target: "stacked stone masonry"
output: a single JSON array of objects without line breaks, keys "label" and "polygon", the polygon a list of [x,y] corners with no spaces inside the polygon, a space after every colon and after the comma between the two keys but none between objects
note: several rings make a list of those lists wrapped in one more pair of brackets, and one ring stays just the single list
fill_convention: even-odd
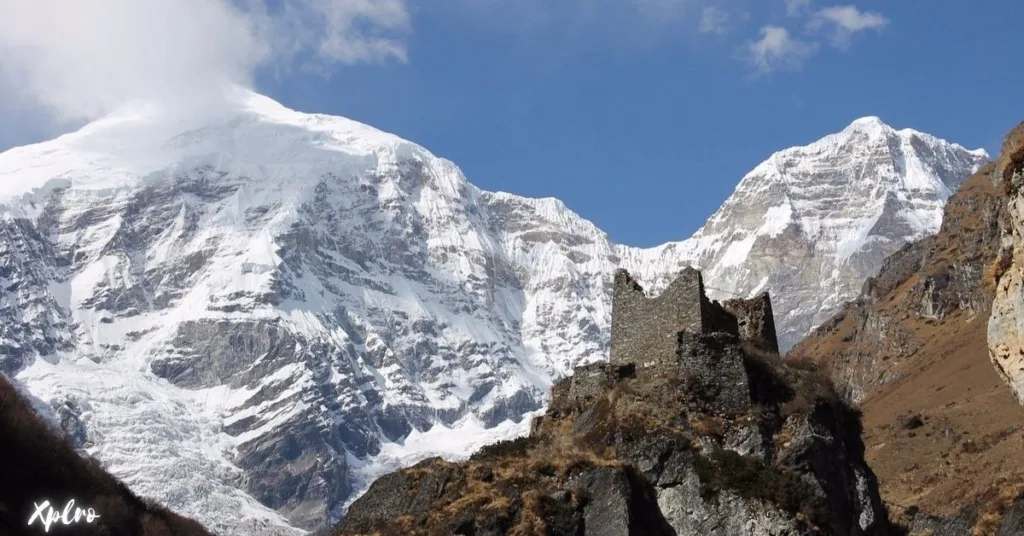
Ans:
[{"label": "stacked stone masonry", "polygon": [[648,297],[641,286],[624,270],[616,271],[613,293],[611,354],[609,363],[578,370],[563,392],[553,392],[553,400],[580,403],[607,389],[624,370],[643,377],[654,376],[677,378],[682,392],[691,407],[699,412],[733,415],[748,411],[752,404],[745,355],[751,349],[778,354],[778,346],[770,299],[767,292],[749,300],[731,300],[721,304],[706,297],[701,272],[687,267],[658,297]]},{"label": "stacked stone masonry", "polygon": [[736,318],[739,338],[748,344],[760,350],[777,354],[779,350],[771,302],[769,294],[765,292],[751,299],[737,299],[725,301],[721,307]]},{"label": "stacked stone masonry", "polygon": [[735,337],[743,344],[774,353],[779,351],[770,298],[767,292],[748,300],[736,299],[720,304],[707,298],[701,272],[687,267],[658,297],[648,297],[643,289],[626,270],[617,270],[614,281],[610,362],[618,365],[635,364],[641,368],[677,367],[681,356],[680,334],[684,332],[694,335],[727,334]]}]

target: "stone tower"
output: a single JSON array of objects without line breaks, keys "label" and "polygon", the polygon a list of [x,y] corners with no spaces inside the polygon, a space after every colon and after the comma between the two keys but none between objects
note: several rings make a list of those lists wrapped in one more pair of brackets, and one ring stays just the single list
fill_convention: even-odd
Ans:
[{"label": "stone tower", "polygon": [[673,360],[677,349],[677,334],[684,331],[695,333],[705,333],[710,306],[705,294],[701,273],[693,268],[687,268],[657,297],[648,297],[642,288],[626,270],[616,270],[612,298],[612,315],[610,361],[616,364],[623,364]]},{"label": "stone tower", "polygon": [[724,305],[709,300],[706,295],[701,271],[687,266],[661,294],[655,297],[648,297],[642,288],[626,270],[617,270],[615,274],[612,301],[612,313],[610,362],[618,365],[635,364],[641,367],[658,366],[676,366],[680,357],[682,333],[699,336],[717,333],[735,337],[738,341],[765,351],[778,353],[778,345],[770,299],[767,292],[749,300],[729,300]]}]

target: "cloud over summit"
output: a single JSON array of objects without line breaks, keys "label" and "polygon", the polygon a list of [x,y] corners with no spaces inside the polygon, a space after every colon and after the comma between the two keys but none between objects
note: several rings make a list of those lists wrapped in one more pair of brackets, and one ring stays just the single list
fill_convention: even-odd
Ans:
[{"label": "cloud over summit", "polygon": [[404,0],[277,0],[272,5],[263,0],[0,0],[0,94],[33,104],[61,121],[80,121],[102,116],[123,103],[138,99],[154,99],[186,105],[215,95],[227,84],[250,85],[258,69],[285,66],[300,55],[315,63],[333,64],[390,59],[406,60],[406,51],[398,36],[411,27]]},{"label": "cloud over summit", "polygon": [[[586,39],[617,39],[633,30],[645,39],[666,36],[659,46],[679,46],[678,36],[688,31],[731,48],[743,45],[743,56],[759,73],[796,68],[821,49],[817,41],[824,38],[841,49],[849,46],[854,35],[888,25],[886,17],[849,6],[818,7],[812,0],[773,0],[772,9],[785,20],[763,20],[756,35],[744,31],[754,0],[636,0],[543,2],[503,0],[355,0],[0,0],[0,120],[26,117],[26,109],[58,123],[78,123],[97,118],[130,101],[145,98],[192,108],[202,103],[216,103],[224,85],[251,86],[258,73],[286,73],[296,66],[329,73],[338,65],[383,61],[410,62],[407,40],[414,30],[413,10],[463,16],[461,24],[482,24],[487,18],[532,31],[503,34],[538,42],[545,41],[534,32],[552,31],[560,35],[582,35]],[[552,40],[551,49],[560,46],[560,41]]]}]

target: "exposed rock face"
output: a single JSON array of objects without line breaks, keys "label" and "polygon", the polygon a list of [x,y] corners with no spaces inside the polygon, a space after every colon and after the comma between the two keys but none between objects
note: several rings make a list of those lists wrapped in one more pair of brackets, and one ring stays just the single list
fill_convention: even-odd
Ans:
[{"label": "exposed rock face", "polygon": [[1004,190],[1003,159],[968,179],[947,203],[940,233],[904,247],[886,260],[879,274],[865,283],[861,296],[793,349],[787,359],[811,359],[823,363],[848,396],[858,400],[864,415],[866,459],[878,476],[883,498],[914,535],[1011,534],[1018,530],[1024,474],[1024,407],[1016,403],[1010,386],[1000,378],[988,355],[994,329],[999,332],[999,298],[994,299],[1007,281],[1010,256],[1007,247],[1013,216]]},{"label": "exposed rock face", "polygon": [[879,273],[864,283],[861,294],[789,352],[792,357],[802,356],[826,359],[834,377],[852,400],[859,401],[895,381],[914,368],[913,358],[927,343],[932,331],[926,328],[947,322],[986,322],[995,292],[994,271],[1003,255],[1002,244],[1010,221],[995,164],[990,164],[968,179],[946,205],[942,227],[938,234],[907,245],[886,259]]},{"label": "exposed rock face", "polygon": [[[679,331],[667,323],[662,326],[679,342],[666,356],[653,355],[644,363],[623,363],[626,354],[617,354],[617,362],[586,365],[553,387],[548,413],[534,421],[531,436],[487,447],[461,466],[434,459],[381,478],[351,508],[335,534],[435,534],[670,535],[696,534],[725,535],[897,534],[881,504],[872,472],[864,462],[857,414],[843,403],[817,370],[790,368],[771,355],[746,350],[734,319],[731,330],[721,322]],[[626,307],[627,316],[636,317],[636,308]],[[628,296],[614,304],[626,303],[635,305]],[[682,314],[694,305],[681,303]]]},{"label": "exposed rock face", "polygon": [[61,430],[69,443],[77,450],[92,446],[91,442],[88,438],[88,433],[85,421],[85,414],[88,409],[88,404],[81,401],[75,397],[71,396],[62,401],[55,400],[50,403],[55,413]]},{"label": "exposed rock face", "polygon": [[1001,375],[1010,385],[1019,401],[1024,404],[1024,204],[1023,188],[1024,184],[1024,122],[1007,135],[996,171],[1009,197],[1009,208],[1012,230],[1005,242],[1005,257],[999,259],[999,276],[988,336],[992,361]]},{"label": "exposed rock face", "polygon": [[[495,460],[493,469],[482,463],[460,466],[435,458],[420,463],[409,470],[387,475],[373,484],[373,493],[381,500],[356,502],[343,523],[341,533],[378,530],[383,534],[466,534],[500,536],[519,530],[522,534],[609,535],[626,534],[668,536],[675,534],[660,514],[657,501],[649,485],[629,467],[592,465],[580,461],[579,467],[562,469],[555,464],[536,468],[549,472],[549,478],[542,477],[539,482],[529,482],[530,475],[522,475],[523,482],[502,482],[502,471],[530,471],[530,467],[511,467],[509,463]],[[468,487],[484,487],[480,497],[465,496]],[[499,493],[507,493],[508,505],[494,504],[506,497]],[[455,502],[467,508],[460,510],[454,507]],[[557,486],[556,481],[562,481],[567,485]]]},{"label": "exposed rock face", "polygon": [[[873,271],[873,252],[935,230],[944,193],[984,157],[925,135],[862,121],[816,144],[779,153],[744,179],[734,196],[692,241],[645,251],[614,244],[597,228],[556,201],[482,191],[469,183],[456,166],[407,141],[342,118],[295,112],[257,95],[245,94],[224,115],[195,121],[146,109],[125,111],[53,141],[0,153],[0,367],[58,410],[69,437],[143,495],[153,497],[225,534],[293,533],[335,521],[355,494],[393,463],[408,465],[437,451],[427,442],[400,450],[431,430],[459,430],[458,453],[515,424],[544,405],[553,380],[608,356],[614,269],[629,266],[655,287],[689,263],[715,271],[718,287],[744,295],[772,288],[782,338],[804,334],[832,290],[847,288],[847,271],[832,279],[840,249],[854,272]],[[867,228],[863,245],[844,239]]]},{"label": "exposed rock face", "polygon": [[726,311],[736,317],[740,336],[743,340],[748,341],[758,349],[772,353],[779,353],[773,309],[770,296],[766,291],[749,300],[740,299],[726,300],[722,305]]}]

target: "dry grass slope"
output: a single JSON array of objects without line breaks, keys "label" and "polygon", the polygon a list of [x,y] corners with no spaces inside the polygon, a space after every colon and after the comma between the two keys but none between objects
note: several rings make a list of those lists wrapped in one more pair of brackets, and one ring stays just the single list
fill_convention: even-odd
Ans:
[{"label": "dry grass slope", "polygon": [[1000,157],[997,163],[1003,174],[1002,177],[1008,193],[1012,184],[1012,175],[1015,170],[1020,168],[1021,162],[1024,162],[1024,122],[1022,122],[1009,133],[1004,140]]}]

